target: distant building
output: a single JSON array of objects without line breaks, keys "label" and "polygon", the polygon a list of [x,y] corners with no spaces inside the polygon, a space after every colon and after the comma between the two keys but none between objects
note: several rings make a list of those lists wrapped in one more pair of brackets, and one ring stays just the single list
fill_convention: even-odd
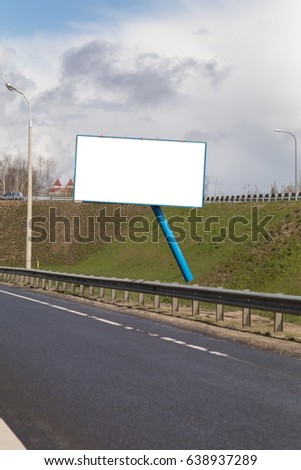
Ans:
[{"label": "distant building", "polygon": [[68,182],[66,185],[62,185],[59,179],[57,179],[53,185],[49,190],[49,197],[72,197],[74,188],[74,184],[71,178]]}]

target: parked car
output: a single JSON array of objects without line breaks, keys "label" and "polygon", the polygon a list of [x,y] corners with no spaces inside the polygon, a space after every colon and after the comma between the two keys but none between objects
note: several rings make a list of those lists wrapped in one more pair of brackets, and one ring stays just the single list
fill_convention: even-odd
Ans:
[{"label": "parked car", "polygon": [[16,192],[16,191],[14,192],[8,192],[4,193],[2,197],[0,198],[7,200],[22,200],[23,198],[23,194],[20,192]]}]

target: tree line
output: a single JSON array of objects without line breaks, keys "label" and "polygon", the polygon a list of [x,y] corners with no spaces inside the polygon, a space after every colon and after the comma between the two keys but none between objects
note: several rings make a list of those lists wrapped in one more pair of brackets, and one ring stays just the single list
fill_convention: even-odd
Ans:
[{"label": "tree line", "polygon": [[[0,158],[0,193],[4,193],[12,191],[21,191],[26,197],[27,193],[28,177],[27,160],[20,154],[19,154],[13,156],[9,154],[3,154]],[[49,190],[53,183],[56,163],[54,157],[46,158],[40,155],[33,164],[32,172],[33,194],[35,196],[48,196]]]}]

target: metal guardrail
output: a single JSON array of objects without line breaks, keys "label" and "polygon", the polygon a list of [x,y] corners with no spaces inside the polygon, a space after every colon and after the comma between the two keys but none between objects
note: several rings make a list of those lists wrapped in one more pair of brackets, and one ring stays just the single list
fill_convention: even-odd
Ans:
[{"label": "metal guardrail", "polygon": [[209,203],[238,202],[266,202],[281,201],[292,202],[301,200],[301,192],[296,193],[294,192],[270,193],[261,193],[257,192],[259,193],[238,194],[214,196],[205,196],[205,203]]},{"label": "metal guardrail", "polygon": [[[288,295],[256,292],[246,290],[242,291],[219,288],[204,287],[196,285],[185,285],[174,283],[166,283],[124,279],[90,276],[39,270],[29,270],[20,268],[0,267],[0,279],[43,288],[58,289],[60,283],[73,286],[68,292],[75,293],[75,286],[80,286],[79,293],[83,295],[84,287],[97,288],[102,290],[101,298],[105,289],[111,289],[113,300],[117,291],[124,291],[124,300],[128,300],[130,291],[140,294],[148,294],[154,296],[154,304],[157,308],[160,304],[160,296],[173,298],[173,310],[177,311],[178,307],[177,299],[184,299],[192,300],[192,313],[198,313],[198,302],[216,304],[216,320],[224,321],[224,306],[242,307],[243,318],[242,322],[243,326],[250,326],[251,321],[250,314],[251,309],[274,312],[274,331],[283,331],[283,314],[289,314],[301,316],[301,297]],[[139,305],[144,305],[144,298],[139,297]],[[42,280],[42,285],[36,284],[35,280]]]},{"label": "metal guardrail", "polygon": [[[301,201],[301,191],[296,194],[295,192],[267,193],[263,193],[259,192],[255,193],[239,194],[217,195],[205,195],[205,203],[221,203],[228,202],[232,203],[239,202],[245,203],[246,202],[270,202],[279,201],[290,202]],[[65,201],[74,202],[73,196],[34,196],[32,200],[45,201]],[[24,200],[28,200],[26,196],[24,196]],[[0,194],[0,196],[0,202],[2,199]]]}]

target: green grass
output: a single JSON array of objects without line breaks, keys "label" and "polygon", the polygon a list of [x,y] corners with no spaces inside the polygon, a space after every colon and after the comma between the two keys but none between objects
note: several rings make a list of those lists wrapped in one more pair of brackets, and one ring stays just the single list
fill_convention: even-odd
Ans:
[{"label": "green grass", "polygon": [[[301,295],[301,239],[300,235],[301,219],[301,205],[297,202],[288,203],[275,202],[271,203],[253,204],[249,203],[207,204],[204,208],[196,210],[198,217],[203,217],[203,221],[198,220],[197,235],[204,240],[194,241],[189,222],[190,210],[180,208],[163,208],[167,217],[182,217],[175,230],[176,235],[179,230],[186,232],[186,238],[180,244],[181,249],[194,276],[192,283],[211,286]],[[136,206],[122,206],[120,215],[127,217],[127,222],[122,225],[122,234],[126,237],[124,242],[113,241],[109,243],[100,240],[96,220],[104,206],[99,204],[78,204],[62,201],[34,201],[33,215],[42,218],[40,224],[48,235],[46,240],[33,244],[33,268],[39,260],[41,269],[47,269],[86,274],[136,279],[157,280],[164,282],[185,282],[162,234],[157,241],[157,228],[151,208]],[[0,265],[24,266],[26,211],[26,204],[22,201],[0,201],[0,216],[5,230],[1,230],[0,239]],[[136,233],[136,237],[146,236],[146,241],[142,243],[135,243],[128,238],[129,219],[144,216],[144,230],[148,224],[152,228],[152,232],[144,233]],[[74,218],[78,218],[81,236],[85,238],[88,221],[94,221],[96,230],[93,234],[95,239],[87,243],[80,243],[74,240]],[[256,233],[256,218],[259,224],[268,216],[272,217],[264,227],[270,240],[265,240],[261,233]],[[52,219],[52,234],[55,234],[55,242],[49,242],[50,208],[55,211],[56,223]],[[66,237],[64,224],[58,217],[69,219],[71,229],[70,240]],[[105,207],[110,216],[120,206],[110,205]],[[106,226],[107,235],[112,235],[113,223]],[[136,220],[136,229],[140,221]]]}]

